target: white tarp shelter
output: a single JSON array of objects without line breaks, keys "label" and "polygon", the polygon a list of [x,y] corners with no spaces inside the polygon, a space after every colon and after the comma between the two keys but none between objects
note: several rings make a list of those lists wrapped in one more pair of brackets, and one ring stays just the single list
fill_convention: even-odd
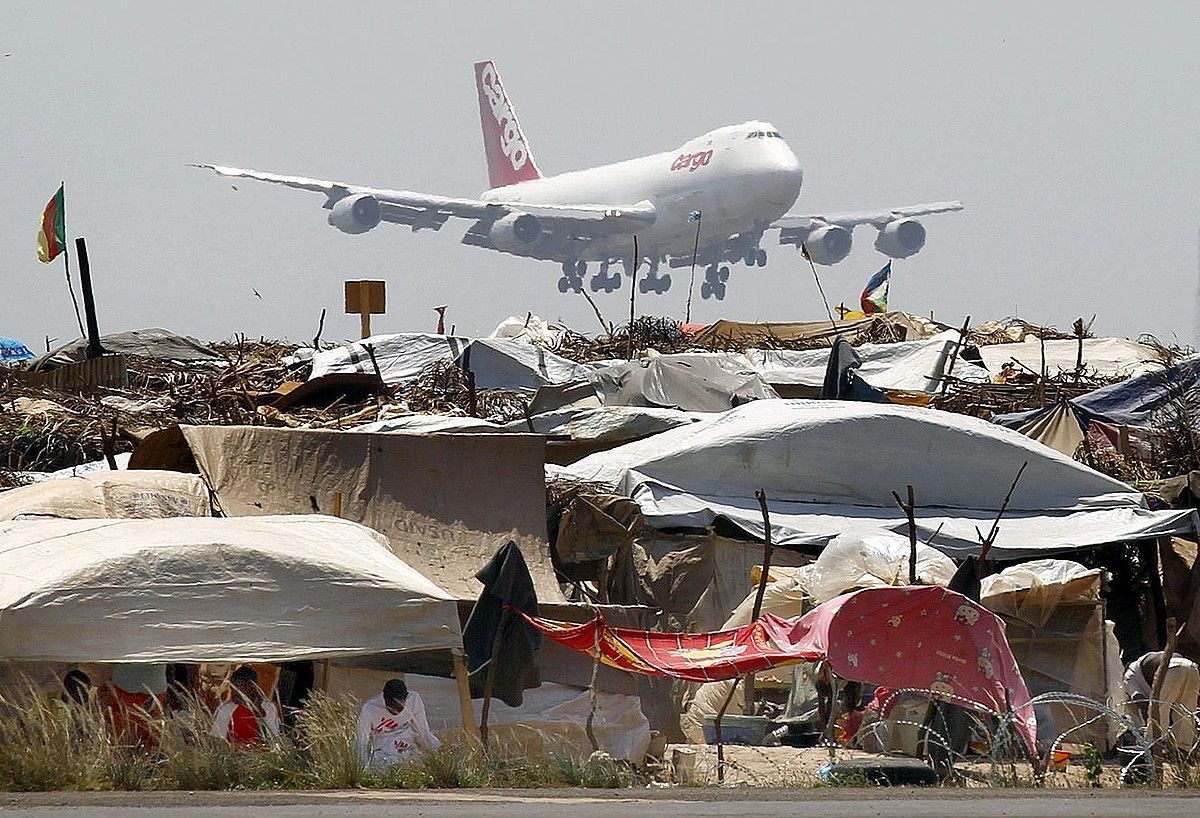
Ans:
[{"label": "white tarp shelter", "polygon": [[171,471],[147,470],[94,470],[79,475],[48,480],[0,492],[0,521],[47,518],[75,519],[193,517],[212,516],[208,490],[199,476]]},{"label": "white tarp shelter", "polygon": [[479,389],[513,389],[534,390],[541,386],[565,383],[585,379],[589,369],[532,343],[498,338],[473,340],[466,338],[425,333],[403,333],[375,336],[329,350],[317,352],[313,357],[312,379],[332,373],[373,373],[376,364],[385,383],[389,385],[406,385],[416,379],[424,368],[439,360],[448,359],[473,372]]},{"label": "white tarp shelter", "polygon": [[0,523],[0,660],[32,662],[268,662],[463,648],[455,599],[391,553],[383,536],[363,526],[336,518],[308,515],[246,518],[181,518],[150,520],[41,520]]},{"label": "white tarp shelter", "polygon": [[[870,385],[882,389],[933,392],[940,388],[942,375],[946,374],[960,337],[957,331],[949,330],[926,339],[886,344],[864,344],[854,349],[863,361],[855,372]],[[775,385],[792,385],[820,388],[823,384],[830,354],[829,347],[809,350],[751,349],[745,353],[752,365],[768,383]],[[989,381],[988,371],[958,356],[953,365],[953,375],[963,380]]]},{"label": "white tarp shelter", "polygon": [[920,538],[953,557],[978,552],[977,527],[986,531],[1019,468],[1028,464],[1012,498],[991,556],[1009,560],[1126,540],[1144,539],[1195,530],[1196,518],[1192,510],[1149,511],[1141,493],[1020,434],[974,418],[922,408],[840,401],[762,400],[699,422],[585,458],[567,467],[548,469],[549,475],[605,484],[637,501],[647,521],[658,528],[705,527],[721,516],[757,538],[764,533],[754,490],[762,487],[769,497],[774,540],[785,545],[823,545],[839,534],[850,532],[905,531],[908,523],[890,495],[910,483],[915,487]]},{"label": "white tarp shelter", "polygon": [[[1161,369],[1164,363],[1160,353],[1153,347],[1123,338],[1088,338],[1083,340],[1083,363],[1085,368],[1103,377],[1127,377]],[[1029,334],[1021,343],[987,345],[979,347],[980,354],[989,370],[994,373],[999,372],[1006,363],[1015,361],[1026,371],[1040,374],[1042,366],[1043,341]],[[1047,374],[1052,377],[1060,373],[1075,371],[1080,343],[1073,339],[1056,339],[1044,341],[1044,349]]]}]

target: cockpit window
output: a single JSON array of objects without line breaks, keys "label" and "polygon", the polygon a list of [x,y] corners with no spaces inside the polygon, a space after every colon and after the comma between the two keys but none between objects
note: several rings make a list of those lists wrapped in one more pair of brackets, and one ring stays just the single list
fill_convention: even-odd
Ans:
[{"label": "cockpit window", "polygon": [[782,138],[780,133],[776,131],[767,132],[766,136],[770,138]]},{"label": "cockpit window", "polygon": [[757,131],[748,133],[747,132],[746,139],[761,138],[782,138],[781,134],[776,131]]}]

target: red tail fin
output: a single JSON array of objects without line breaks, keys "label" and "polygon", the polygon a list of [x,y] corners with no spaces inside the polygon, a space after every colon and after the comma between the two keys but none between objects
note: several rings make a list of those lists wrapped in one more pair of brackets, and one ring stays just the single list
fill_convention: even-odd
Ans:
[{"label": "red tail fin", "polygon": [[500,187],[541,177],[494,64],[489,60],[475,63],[475,69],[482,127],[489,175],[490,187]]}]

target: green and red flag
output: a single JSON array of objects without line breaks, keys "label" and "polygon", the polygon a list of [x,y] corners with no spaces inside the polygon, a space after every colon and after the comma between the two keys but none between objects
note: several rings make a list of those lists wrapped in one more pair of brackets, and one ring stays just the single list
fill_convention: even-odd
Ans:
[{"label": "green and red flag", "polygon": [[48,203],[41,217],[38,238],[38,258],[43,263],[49,263],[66,250],[66,240],[64,206],[64,186],[60,185],[59,189]]},{"label": "green and red flag", "polygon": [[872,277],[859,298],[862,311],[866,316],[887,311],[888,295],[891,271],[891,263],[890,261]]}]

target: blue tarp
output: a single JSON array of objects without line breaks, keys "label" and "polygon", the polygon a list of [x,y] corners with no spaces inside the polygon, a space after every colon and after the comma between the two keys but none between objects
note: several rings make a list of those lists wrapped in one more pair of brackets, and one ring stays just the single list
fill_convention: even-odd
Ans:
[{"label": "blue tarp", "polygon": [[[1153,426],[1155,414],[1170,406],[1174,402],[1182,400],[1190,407],[1200,406],[1200,356],[1162,370],[1146,373],[1093,391],[1067,401],[1083,428],[1094,420],[1115,425],[1146,427]],[[993,423],[1016,429],[1054,409],[1054,404],[1038,409],[999,415],[992,418]]]},{"label": "blue tarp", "polygon": [[16,339],[0,336],[0,362],[19,362],[33,359],[35,356],[25,345]]}]

